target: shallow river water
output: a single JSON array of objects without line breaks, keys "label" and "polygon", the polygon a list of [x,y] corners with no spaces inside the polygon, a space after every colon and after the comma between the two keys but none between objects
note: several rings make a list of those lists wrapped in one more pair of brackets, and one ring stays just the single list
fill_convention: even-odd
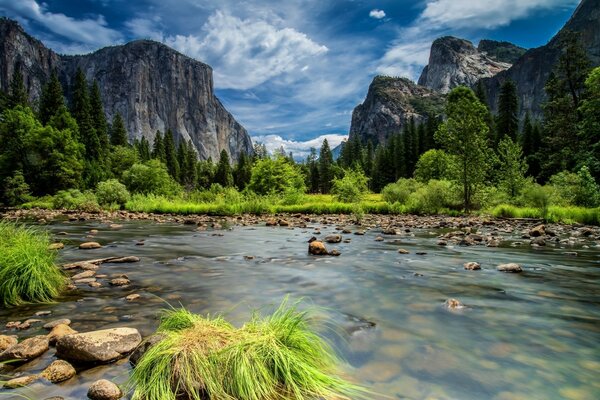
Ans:
[{"label": "shallow river water", "polygon": [[[64,222],[48,225],[52,233],[67,232],[67,236],[56,236],[68,246],[60,254],[63,262],[114,256],[137,255],[142,261],[134,264],[102,264],[98,274],[127,274],[133,283],[125,288],[83,286],[55,304],[0,309],[0,332],[7,321],[31,319],[37,311],[47,310],[53,313],[43,319],[71,318],[73,328],[79,332],[121,326],[135,327],[146,337],[158,326],[157,313],[169,304],[184,306],[199,314],[224,312],[231,321],[240,325],[256,307],[276,306],[287,295],[318,307],[318,318],[339,328],[339,335],[324,331],[346,362],[344,371],[351,379],[369,388],[376,399],[495,399],[600,399],[600,248],[591,241],[589,248],[510,246],[519,236],[506,236],[501,248],[437,246],[439,231],[419,230],[400,236],[385,236],[383,243],[373,240],[381,233],[374,229],[362,236],[342,235],[352,242],[327,246],[341,250],[340,257],[316,257],[307,255],[307,241],[313,234],[313,229],[256,226],[217,231],[196,231],[194,226],[125,221],[122,229],[112,230],[105,224],[90,222]],[[0,389],[0,398],[17,399],[18,392],[40,400],[53,396],[82,400],[92,381],[105,377],[119,384],[126,381],[131,367],[126,360],[78,372],[78,376],[57,386],[40,382],[17,392]],[[105,245],[101,250],[84,251],[76,249],[92,228],[100,230],[94,239]],[[53,351],[19,369],[37,373],[53,360]],[[496,264],[515,261],[525,268],[522,274],[497,273]],[[447,298],[458,298],[467,308],[450,312],[442,305]],[[18,334],[21,338],[45,333],[40,324]],[[461,265],[469,260],[482,263],[481,271],[465,271]],[[128,303],[123,297],[135,292],[142,298]],[[335,232],[335,226],[320,226],[322,235]],[[398,254],[398,248],[408,249],[410,254]],[[577,257],[562,254],[575,249]]]}]

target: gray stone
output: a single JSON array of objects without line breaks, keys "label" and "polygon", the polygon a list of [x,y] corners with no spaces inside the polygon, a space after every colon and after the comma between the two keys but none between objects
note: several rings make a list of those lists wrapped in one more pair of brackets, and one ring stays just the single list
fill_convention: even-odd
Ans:
[{"label": "gray stone", "polygon": [[11,346],[1,353],[0,354],[0,361],[14,360],[21,361],[28,361],[37,358],[49,349],[49,340],[44,336],[36,336],[26,339],[19,343]]},{"label": "gray stone", "polygon": [[522,272],[522,269],[520,265],[515,263],[508,263],[506,264],[502,264],[497,266],[496,269],[499,271],[503,272],[518,273]]},{"label": "gray stone", "polygon": [[66,318],[61,318],[63,319],[52,320],[54,321],[49,322],[44,325],[43,326],[44,329],[51,330],[58,325],[69,325],[71,324],[71,320]]},{"label": "gray stone", "polygon": [[342,236],[339,234],[330,234],[332,235],[327,235],[324,240],[328,243],[340,243],[342,240]]},{"label": "gray stone", "polygon": [[124,357],[136,348],[141,341],[141,337],[138,331],[133,328],[116,328],[110,329],[62,336],[56,343],[56,353],[58,357],[74,362],[87,363],[108,363]]}]

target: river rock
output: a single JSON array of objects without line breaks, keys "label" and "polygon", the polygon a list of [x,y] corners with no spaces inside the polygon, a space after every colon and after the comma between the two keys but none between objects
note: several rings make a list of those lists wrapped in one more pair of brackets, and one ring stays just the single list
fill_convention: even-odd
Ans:
[{"label": "river rock", "polygon": [[49,341],[45,336],[36,336],[23,340],[23,341],[8,348],[0,354],[0,361],[14,360],[23,361],[28,361],[37,358],[49,349]]},{"label": "river rock", "polygon": [[39,379],[39,375],[30,375],[26,376],[23,376],[11,379],[8,381],[4,383],[4,387],[10,389],[14,389],[26,386],[34,382]]},{"label": "river rock", "polygon": [[56,351],[57,357],[76,362],[89,363],[108,363],[124,357],[126,355],[135,349],[141,343],[141,336],[137,330],[133,328],[115,328],[84,333],[73,334],[64,336],[57,340],[56,345]]},{"label": "river rock", "polygon": [[16,336],[0,335],[0,352],[2,352],[18,343],[18,340]]},{"label": "river rock", "polygon": [[536,237],[534,237],[531,241],[531,245],[541,246],[545,246],[546,244],[546,242],[544,238],[540,236]]},{"label": "river rock", "polygon": [[449,298],[451,299],[446,300],[444,304],[444,305],[446,308],[451,310],[460,309],[464,308],[464,305],[458,300],[453,298]]},{"label": "river rock", "polygon": [[94,277],[96,274],[96,272],[92,270],[89,270],[82,272],[75,275],[70,278],[75,281],[77,280]]},{"label": "river rock", "polygon": [[327,235],[324,240],[328,243],[340,243],[342,240],[342,236],[338,234],[330,234],[332,235]]},{"label": "river rock", "polygon": [[515,263],[508,263],[506,264],[502,264],[497,266],[496,269],[499,271],[503,272],[518,273],[522,272],[522,269],[520,265]]},{"label": "river rock", "polygon": [[481,268],[480,264],[476,262],[468,262],[463,264],[465,270],[480,270]]},{"label": "river rock", "polygon": [[48,367],[41,372],[40,376],[46,379],[52,383],[59,383],[67,380],[71,378],[76,375],[76,371],[72,365],[66,361],[62,360],[57,360],[52,362]]},{"label": "river rock", "polygon": [[109,281],[110,285],[115,286],[125,286],[130,284],[131,283],[129,279],[121,277],[122,278],[115,278]]},{"label": "river rock", "polygon": [[140,258],[136,256],[126,256],[124,257],[120,257],[108,259],[106,262],[113,263],[132,263],[139,262]]},{"label": "river rock", "polygon": [[54,321],[49,322],[43,326],[44,329],[51,330],[58,325],[69,325],[71,324],[71,320],[66,318],[61,318],[63,319],[52,320]]},{"label": "river rock", "polygon": [[69,326],[65,324],[60,324],[55,326],[52,330],[46,337],[48,338],[50,345],[54,345],[58,339],[64,336],[77,333],[78,332],[74,330]]},{"label": "river rock", "polygon": [[544,236],[546,234],[545,229],[545,225],[541,224],[541,225],[536,226],[533,228],[528,231],[529,236],[534,237]]},{"label": "river rock", "polygon": [[49,251],[50,250],[60,250],[65,248],[63,247],[65,247],[63,243],[53,243],[48,246]]},{"label": "river rock", "polygon": [[329,252],[329,255],[334,256],[340,256],[341,254],[341,253],[338,249],[334,249]]},{"label": "river rock", "polygon": [[126,301],[130,301],[128,302],[134,301],[142,297],[141,296],[140,294],[131,294],[125,297]]},{"label": "river rock", "polygon": [[410,252],[408,250],[404,249],[400,248],[402,249],[398,249],[398,253],[401,254],[410,254]]},{"label": "river rock", "polygon": [[136,348],[131,354],[129,359],[130,363],[134,366],[138,363],[142,356],[153,346],[164,338],[164,335],[158,334],[154,334],[146,339],[138,346]]},{"label": "river rock", "polygon": [[119,400],[122,396],[122,392],[117,385],[105,379],[101,379],[93,383],[90,387],[87,394],[88,398],[92,400]]},{"label": "river rock", "polygon": [[384,241],[384,238],[380,236],[377,236],[374,240],[378,242],[380,242]]},{"label": "river rock", "polygon": [[313,240],[315,241],[310,242],[308,252],[312,255],[326,255],[329,253],[328,252],[323,242],[317,240]]},{"label": "river rock", "polygon": [[86,242],[79,245],[79,249],[89,250],[90,249],[98,249],[102,247],[98,242]]}]

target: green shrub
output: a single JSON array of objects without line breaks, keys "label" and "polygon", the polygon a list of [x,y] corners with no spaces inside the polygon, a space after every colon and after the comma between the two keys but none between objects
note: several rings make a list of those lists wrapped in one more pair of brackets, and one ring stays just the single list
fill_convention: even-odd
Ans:
[{"label": "green shrub", "polygon": [[248,189],[260,195],[277,194],[283,193],[291,188],[300,192],[305,192],[304,178],[300,170],[297,166],[291,164],[287,157],[279,156],[274,159],[266,158],[257,160],[253,167]]},{"label": "green shrub", "polygon": [[362,390],[337,376],[335,372],[338,361],[331,347],[312,330],[306,313],[298,311],[295,306],[288,307],[285,302],[270,316],[262,317],[257,313],[238,330],[220,316],[208,318],[193,314],[183,309],[168,311],[163,317],[157,332],[163,338],[145,353],[134,368],[130,383],[133,389],[133,400],[218,399],[235,399],[254,400],[277,399],[282,400],[337,399],[360,398]]},{"label": "green shrub", "polygon": [[574,199],[576,205],[586,207],[596,207],[600,205],[600,189],[590,172],[588,166],[584,166],[578,171],[577,175],[579,179],[579,186]]},{"label": "green shrub", "polygon": [[345,170],[342,179],[334,178],[331,192],[335,196],[337,200],[346,203],[353,203],[360,202],[368,191],[368,184],[369,178],[366,177],[362,171],[356,170]]},{"label": "green shrub", "polygon": [[98,184],[96,190],[96,196],[99,204],[103,205],[107,205],[116,204],[120,206],[125,205],[130,198],[130,194],[127,189],[126,186],[115,179],[109,179]]},{"label": "green shrub", "polygon": [[442,150],[431,149],[421,155],[415,166],[414,177],[417,180],[424,183],[432,180],[441,180],[451,178],[452,157]]},{"label": "green shrub", "polygon": [[49,302],[58,296],[66,284],[66,280],[61,271],[55,264],[56,252],[48,249],[50,238],[47,233],[5,221],[0,221],[0,304],[6,307],[29,302]]},{"label": "green shrub", "polygon": [[553,188],[548,186],[542,186],[538,184],[533,184],[526,187],[521,195],[523,200],[522,203],[527,206],[537,208],[540,213],[540,218],[547,219],[549,207],[554,194]]},{"label": "green shrub", "polygon": [[426,185],[421,187],[409,196],[408,205],[411,212],[422,214],[434,214],[438,213],[443,209],[450,207],[452,204],[452,184],[448,181],[430,180]]},{"label": "green shrub", "polygon": [[25,180],[22,172],[18,169],[13,176],[5,179],[3,187],[4,191],[3,199],[5,204],[9,206],[14,206],[22,204],[28,201],[32,200],[29,186]]},{"label": "green shrub", "polygon": [[391,204],[397,203],[402,204],[406,204],[411,194],[417,191],[422,185],[414,179],[409,179],[401,178],[395,183],[389,184],[384,187],[381,193],[385,201]]},{"label": "green shrub", "polygon": [[99,211],[100,207],[95,195],[90,191],[82,192],[76,189],[68,189],[70,190],[59,191],[53,198],[53,208],[79,211],[92,212]]},{"label": "green shrub", "polygon": [[123,173],[123,181],[130,193],[150,194],[154,194],[158,196],[175,196],[181,193],[182,189],[170,176],[165,165],[157,160],[151,160],[143,164],[137,163]]}]

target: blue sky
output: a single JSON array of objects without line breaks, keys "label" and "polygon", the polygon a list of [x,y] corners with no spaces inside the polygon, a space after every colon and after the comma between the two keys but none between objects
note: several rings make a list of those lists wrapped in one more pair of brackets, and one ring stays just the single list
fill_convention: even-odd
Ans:
[{"label": "blue sky", "polygon": [[58,52],[71,54],[86,53],[102,47],[142,38],[158,40],[213,67],[217,96],[253,136],[273,148],[283,146],[299,155],[326,135],[334,146],[348,133],[353,108],[364,100],[370,80],[377,74],[404,76],[416,80],[427,60],[431,41],[442,35],[453,35],[477,42],[483,38],[506,40],[527,48],[544,45],[569,18],[579,0],[384,0],[380,1],[354,0],[244,0],[45,0],[0,0],[0,14],[16,19],[33,35]]}]

